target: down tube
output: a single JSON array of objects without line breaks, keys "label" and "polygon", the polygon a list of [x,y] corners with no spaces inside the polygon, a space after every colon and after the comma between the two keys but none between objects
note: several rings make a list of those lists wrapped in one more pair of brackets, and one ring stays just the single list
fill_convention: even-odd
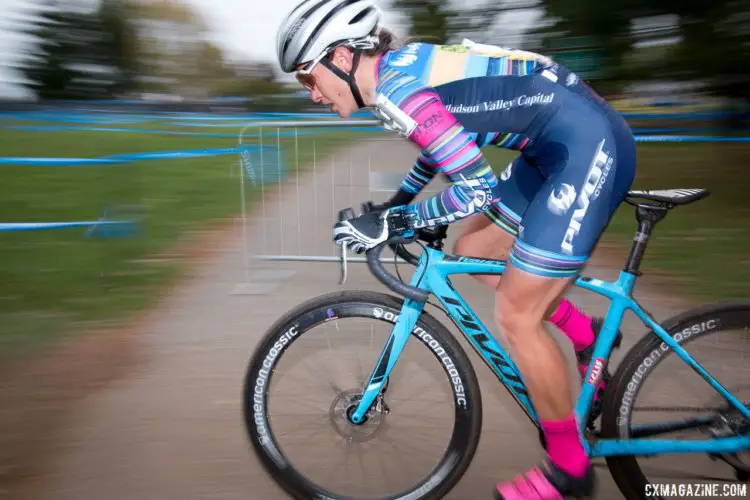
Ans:
[{"label": "down tube", "polygon": [[534,423],[538,425],[538,419],[519,371],[511,359],[502,348],[467,304],[438,271],[428,271],[429,283],[432,291],[442,304],[453,320],[488,365],[511,393]]}]

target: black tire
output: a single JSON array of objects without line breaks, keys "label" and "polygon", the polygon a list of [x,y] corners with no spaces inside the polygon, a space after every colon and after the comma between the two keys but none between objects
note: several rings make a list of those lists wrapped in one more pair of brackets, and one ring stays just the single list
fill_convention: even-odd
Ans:
[{"label": "black tire", "polygon": [[[630,427],[633,407],[641,386],[653,369],[673,351],[651,330],[629,351],[619,366],[603,398],[603,406],[601,438],[627,439],[630,434]],[[750,327],[750,301],[738,301],[709,304],[680,314],[665,321],[661,325],[682,347],[698,338],[724,330]],[[606,457],[609,469],[619,489],[627,500],[638,500],[646,498],[646,485],[650,483],[641,469],[635,456]]]},{"label": "black tire", "polygon": [[[274,366],[289,346],[309,329],[326,321],[329,310],[333,310],[336,317],[364,317],[393,324],[397,320],[403,301],[385,294],[366,291],[344,291],[321,296],[300,305],[281,318],[269,329],[252,356],[246,375],[243,393],[244,420],[250,441],[263,466],[281,488],[295,499],[343,499],[311,482],[291,467],[268,424],[267,399]],[[473,457],[480,438],[482,413],[480,389],[475,372],[465,352],[446,328],[433,316],[424,310],[412,334],[428,348],[442,367],[451,383],[456,417],[449,445],[437,466],[417,485],[388,499],[410,498],[439,499],[446,495],[463,476]]]}]

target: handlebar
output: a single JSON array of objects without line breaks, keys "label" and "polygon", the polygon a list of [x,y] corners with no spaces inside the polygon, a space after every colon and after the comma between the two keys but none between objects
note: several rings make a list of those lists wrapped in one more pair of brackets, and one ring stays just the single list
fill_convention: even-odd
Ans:
[{"label": "handlebar", "polygon": [[[430,295],[423,290],[406,284],[387,271],[379,258],[386,245],[390,246],[396,255],[400,257],[409,264],[418,265],[419,257],[408,251],[403,245],[414,241],[418,239],[424,241],[434,248],[441,249],[443,240],[447,233],[447,225],[430,228],[417,229],[414,237],[408,239],[398,236],[391,238],[366,252],[368,266],[375,277],[392,290],[398,294],[419,302],[425,302]],[[346,220],[355,216],[353,209],[347,208],[339,212],[339,220]],[[342,284],[346,277],[345,264],[346,249],[342,246],[342,264],[344,268],[342,272]],[[363,213],[373,210],[374,206],[371,201],[362,204]]]},{"label": "handlebar", "polygon": [[380,255],[385,245],[398,242],[394,240],[403,240],[399,237],[383,243],[371,249],[366,252],[368,264],[372,273],[385,285],[395,292],[418,302],[423,302],[427,301],[429,294],[425,291],[415,287],[406,284],[395,277],[386,270],[380,259]]}]

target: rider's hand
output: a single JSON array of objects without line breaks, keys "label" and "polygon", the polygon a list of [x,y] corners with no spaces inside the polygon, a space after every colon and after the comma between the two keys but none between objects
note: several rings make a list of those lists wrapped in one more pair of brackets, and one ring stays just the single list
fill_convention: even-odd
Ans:
[{"label": "rider's hand", "polygon": [[339,222],[334,225],[334,242],[339,245],[345,245],[358,254],[375,247],[394,236],[403,235],[412,232],[406,216],[405,207],[401,206],[379,211],[372,211],[355,218]]},{"label": "rider's hand", "polygon": [[363,204],[363,212],[378,211],[383,211],[388,209],[394,207],[394,204],[389,200],[379,204],[374,204],[370,202]]},{"label": "rider's hand", "polygon": [[416,196],[415,194],[407,192],[400,188],[390,199],[380,204],[374,204],[371,200],[362,204],[363,212],[387,210],[387,209],[399,206],[410,204]]}]

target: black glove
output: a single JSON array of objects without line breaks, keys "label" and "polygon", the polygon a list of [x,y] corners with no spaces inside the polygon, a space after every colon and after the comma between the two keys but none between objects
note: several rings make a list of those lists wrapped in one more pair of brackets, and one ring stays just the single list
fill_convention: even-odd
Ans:
[{"label": "black glove", "polygon": [[362,253],[381,244],[394,236],[401,235],[411,235],[413,232],[408,222],[408,216],[403,206],[368,212],[358,217],[336,223],[334,227],[334,242],[339,245],[345,245],[357,253]]},{"label": "black glove", "polygon": [[390,199],[380,204],[375,204],[369,201],[362,204],[363,212],[376,211],[382,211],[391,208],[403,205],[408,205],[417,196],[415,195],[399,189]]},{"label": "black glove", "polygon": [[379,204],[375,204],[371,201],[364,202],[362,205],[362,212],[363,214],[371,212],[381,212],[393,207],[393,203],[389,200]]}]

